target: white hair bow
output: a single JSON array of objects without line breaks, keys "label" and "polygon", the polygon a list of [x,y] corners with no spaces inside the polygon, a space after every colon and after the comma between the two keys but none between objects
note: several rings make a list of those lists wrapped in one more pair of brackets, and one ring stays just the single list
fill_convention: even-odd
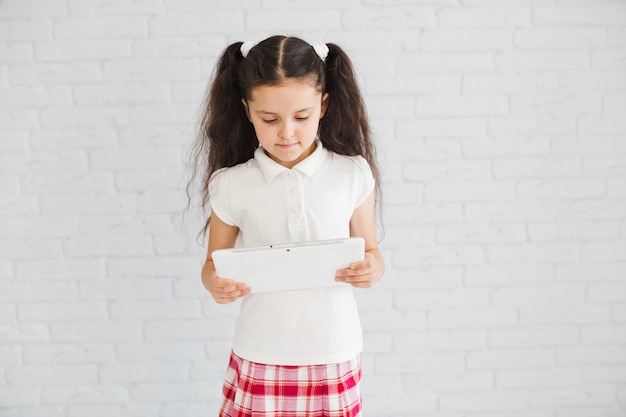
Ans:
[{"label": "white hair bow", "polygon": [[247,41],[241,44],[240,51],[243,57],[246,58],[250,51],[256,44],[256,42],[252,41]]},{"label": "white hair bow", "polygon": [[327,45],[324,43],[316,43],[318,44],[313,44],[311,45],[315,51],[322,61],[325,61],[329,53],[329,49]]}]

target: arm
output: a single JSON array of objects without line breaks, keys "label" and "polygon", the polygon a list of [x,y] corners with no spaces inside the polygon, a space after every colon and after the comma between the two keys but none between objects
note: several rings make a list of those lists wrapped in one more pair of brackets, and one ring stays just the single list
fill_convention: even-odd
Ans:
[{"label": "arm", "polygon": [[350,234],[354,237],[358,236],[364,238],[365,242],[365,256],[363,261],[354,262],[347,268],[337,271],[336,280],[349,283],[355,287],[364,288],[370,287],[381,278],[384,272],[384,260],[378,248],[376,237],[375,212],[375,200],[373,192],[360,207],[355,210],[350,221]]},{"label": "arm", "polygon": [[214,250],[233,247],[239,230],[237,227],[226,224],[212,212],[209,233],[209,239],[207,257],[201,273],[203,285],[211,294],[217,303],[222,304],[233,302],[242,296],[247,295],[250,291],[245,283],[235,282],[230,279],[218,277],[215,268],[211,255]]}]

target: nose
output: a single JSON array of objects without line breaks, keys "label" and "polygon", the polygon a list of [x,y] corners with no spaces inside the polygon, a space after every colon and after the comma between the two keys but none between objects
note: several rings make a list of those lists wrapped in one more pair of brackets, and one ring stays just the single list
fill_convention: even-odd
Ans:
[{"label": "nose", "polygon": [[280,128],[278,132],[278,136],[282,139],[290,139],[294,134],[294,129],[292,123],[289,121],[284,121],[280,126]]}]

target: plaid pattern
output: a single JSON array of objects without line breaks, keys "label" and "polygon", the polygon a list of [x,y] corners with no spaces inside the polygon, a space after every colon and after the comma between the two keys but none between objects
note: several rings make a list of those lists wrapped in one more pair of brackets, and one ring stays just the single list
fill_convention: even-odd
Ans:
[{"label": "plaid pattern", "polygon": [[223,390],[224,400],[219,416],[226,417],[361,417],[361,398],[360,391],[361,367],[359,358],[339,364],[295,366],[269,365],[250,362],[232,353]]}]

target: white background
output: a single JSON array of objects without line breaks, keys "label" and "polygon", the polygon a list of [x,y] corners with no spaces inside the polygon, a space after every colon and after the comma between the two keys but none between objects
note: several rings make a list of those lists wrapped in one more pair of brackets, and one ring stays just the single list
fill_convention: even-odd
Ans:
[{"label": "white background", "polygon": [[193,215],[183,222],[185,163],[206,85],[217,56],[229,42],[262,39],[271,34],[293,34],[311,41],[339,42],[354,60],[376,135],[384,177],[384,252],[389,270],[375,289],[357,291],[365,331],[364,394],[367,416],[492,417],[626,417],[626,0],[316,0],[226,0],[0,0],[0,417],[184,417],[216,415],[237,306],[216,306],[198,279],[205,250],[194,239],[199,224]]}]

